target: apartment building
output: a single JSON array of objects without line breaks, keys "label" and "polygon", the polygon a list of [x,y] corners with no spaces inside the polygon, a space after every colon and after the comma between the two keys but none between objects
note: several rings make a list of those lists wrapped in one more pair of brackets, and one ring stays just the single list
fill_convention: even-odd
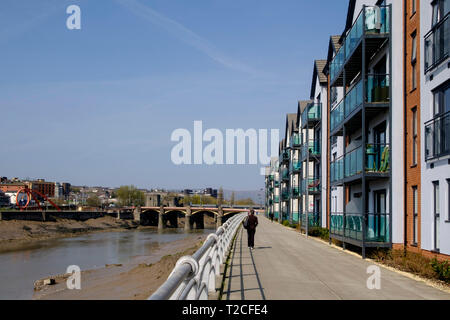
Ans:
[{"label": "apartment building", "polygon": [[266,168],[266,174],[265,178],[266,188],[265,196],[266,210],[266,215],[269,216],[273,214],[275,220],[279,220],[280,216],[280,188],[279,165],[279,157],[275,157],[271,159],[270,166]]},{"label": "apartment building", "polygon": [[423,0],[416,3],[416,12],[420,17],[418,28],[424,36],[420,41],[419,53],[421,53],[420,66],[420,106],[417,121],[420,125],[418,135],[420,143],[420,188],[420,202],[416,204],[417,208],[417,246],[429,255],[450,255],[450,101],[450,40],[449,36],[450,30],[449,20],[450,0]]},{"label": "apartment building", "polygon": [[[280,175],[287,166],[296,169],[295,175],[291,168],[291,179],[282,188],[291,189],[290,198],[285,207],[298,214],[301,229],[317,226],[329,229],[331,238],[359,247],[364,257],[368,247],[402,248],[447,260],[450,254],[450,69],[449,13],[450,0],[406,0],[402,1],[350,0],[343,33],[329,37],[327,60],[315,60],[309,100],[299,101],[296,126],[287,121],[285,138],[280,144]],[[297,223],[293,213],[290,222]],[[294,139],[300,143],[293,144]]]}]

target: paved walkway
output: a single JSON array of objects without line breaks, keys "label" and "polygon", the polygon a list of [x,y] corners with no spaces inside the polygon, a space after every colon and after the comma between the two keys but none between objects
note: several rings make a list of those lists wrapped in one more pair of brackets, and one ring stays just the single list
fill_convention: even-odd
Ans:
[{"label": "paved walkway", "polygon": [[247,246],[247,239],[246,230],[242,228],[238,233],[232,252],[231,262],[227,272],[223,296],[223,300],[262,300],[267,299],[282,300],[368,299],[450,299],[450,294],[400,274],[381,267],[381,289],[368,289],[366,284],[369,276],[367,269],[372,263],[332,247],[326,244],[299,234],[294,230],[290,230],[259,215],[259,224],[255,238],[255,249],[251,252]]}]

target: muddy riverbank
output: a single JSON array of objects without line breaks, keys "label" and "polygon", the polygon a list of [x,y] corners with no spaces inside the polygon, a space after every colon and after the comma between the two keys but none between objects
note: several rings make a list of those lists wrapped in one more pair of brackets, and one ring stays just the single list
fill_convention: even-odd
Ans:
[{"label": "muddy riverbank", "polygon": [[125,263],[121,264],[106,265],[98,269],[82,271],[81,276],[81,290],[71,290],[67,289],[66,282],[68,275],[53,276],[50,278],[55,279],[56,284],[52,285],[42,285],[43,281],[38,281],[38,285],[33,296],[33,300],[107,300],[111,299],[128,300],[143,300],[148,298],[167,278],[174,267],[177,261],[181,256],[193,254],[201,245],[206,237],[206,234],[192,234],[183,239],[164,244],[153,251],[151,255],[137,257]]}]

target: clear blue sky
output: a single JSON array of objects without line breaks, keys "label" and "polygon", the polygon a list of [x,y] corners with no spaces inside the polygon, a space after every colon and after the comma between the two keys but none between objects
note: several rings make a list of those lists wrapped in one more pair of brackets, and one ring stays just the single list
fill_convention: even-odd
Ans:
[{"label": "clear blue sky", "polygon": [[[192,130],[193,120],[202,120],[205,128],[231,129],[238,128],[283,128],[286,113],[296,112],[297,100],[309,97],[314,59],[326,59],[329,35],[342,33],[348,2],[344,0],[238,0],[110,0],[106,1],[90,0],[1,0],[0,7],[0,108],[1,113],[0,158],[0,176],[42,178],[52,181],[67,181],[73,184],[114,186],[132,184],[145,188],[157,187],[174,188],[214,186],[238,190],[251,190],[263,187],[263,177],[259,175],[260,166],[249,165],[215,166],[175,166],[169,158],[174,143],[170,141],[171,132],[178,127]],[[80,5],[82,13],[82,30],[67,30],[66,25],[66,7],[71,4]]]}]

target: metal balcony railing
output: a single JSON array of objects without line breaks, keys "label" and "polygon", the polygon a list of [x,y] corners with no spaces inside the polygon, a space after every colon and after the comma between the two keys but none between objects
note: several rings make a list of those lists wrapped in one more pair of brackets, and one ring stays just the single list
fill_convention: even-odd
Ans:
[{"label": "metal balcony railing", "polygon": [[[363,146],[357,148],[345,154],[344,159],[344,177],[347,178],[362,173],[364,167],[365,173],[388,173],[390,170],[390,144],[369,144],[364,145],[366,146],[365,155],[365,161],[364,159]],[[339,177],[339,173],[335,178]]]},{"label": "metal balcony railing", "polygon": [[332,183],[337,182],[343,179],[344,177],[344,158],[343,156],[330,163],[330,182]]},{"label": "metal balcony railing", "polygon": [[[321,213],[319,212],[309,212],[308,215],[308,226],[309,228],[314,227],[320,227],[321,225],[321,218],[320,220]],[[306,212],[300,214],[300,219],[302,228],[305,228],[307,223],[307,214]]]},{"label": "metal balcony railing", "polygon": [[438,116],[433,119],[425,123],[425,160],[427,161],[444,156],[450,155],[450,111]]},{"label": "metal balcony railing", "polygon": [[291,137],[290,144],[292,148],[299,147],[300,147],[302,143],[302,139],[301,134],[297,133],[294,133]]},{"label": "metal balcony railing", "polygon": [[304,195],[308,192],[309,193],[316,193],[320,192],[321,188],[321,181],[320,177],[312,177],[310,178],[306,178],[301,181],[300,188],[300,193]]},{"label": "metal balcony railing", "polygon": [[364,214],[360,213],[337,213],[335,212],[330,214],[330,233],[332,234],[359,241],[363,241],[363,228],[365,228],[365,241],[368,242],[390,243],[390,213],[368,213]]},{"label": "metal balcony railing", "polygon": [[447,13],[445,17],[430,30],[425,36],[425,42],[424,46],[425,50],[425,73],[426,73],[433,69],[438,65],[449,57],[450,51],[450,41],[449,37],[450,27],[449,13]]},{"label": "metal balcony railing", "polygon": [[305,127],[309,121],[317,121],[321,119],[321,112],[322,104],[320,103],[309,103],[303,112],[301,116],[302,122],[302,127]]}]

